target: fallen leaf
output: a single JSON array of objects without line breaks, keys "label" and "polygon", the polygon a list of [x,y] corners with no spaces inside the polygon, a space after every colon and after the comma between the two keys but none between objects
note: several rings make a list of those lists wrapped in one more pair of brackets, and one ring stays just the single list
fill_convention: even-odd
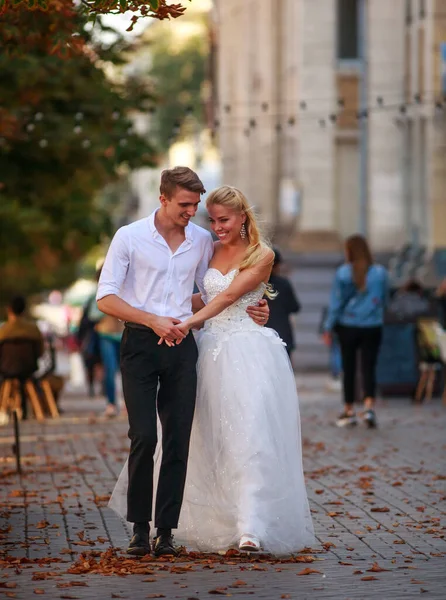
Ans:
[{"label": "fallen leaf", "polygon": [[227,591],[226,593],[227,588],[225,587],[218,587],[208,591],[209,594],[216,595],[227,595]]},{"label": "fallen leaf", "polygon": [[246,586],[247,584],[245,581],[241,580],[237,580],[229,587],[239,587]]},{"label": "fallen leaf", "polygon": [[383,513],[390,512],[390,509],[387,507],[372,507],[371,510],[371,512],[376,512]]},{"label": "fallen leaf", "polygon": [[153,593],[155,594],[150,594],[145,597],[147,598],[163,598],[166,596],[163,594],[157,594]]},{"label": "fallen leaf", "polygon": [[377,572],[375,573],[381,572],[388,571],[390,570],[380,567],[379,565],[376,561],[369,570],[368,568],[367,571],[370,572]]},{"label": "fallen leaf", "polygon": [[281,597],[281,599],[289,599],[291,598],[290,594],[282,594]]},{"label": "fallen leaf", "polygon": [[336,548],[335,544],[331,542],[324,542],[322,545],[325,550],[329,550],[330,547]]},{"label": "fallen leaf", "polygon": [[15,582],[0,582],[0,588],[4,588],[13,589],[17,587],[17,583]]},{"label": "fallen leaf", "polygon": [[45,594],[45,590],[37,588],[38,589],[34,589],[34,594],[40,595]]},{"label": "fallen leaf", "polygon": [[296,556],[294,560],[295,562],[300,563],[312,563],[316,561],[317,559],[313,556],[307,555],[303,555],[305,556]]},{"label": "fallen leaf", "polygon": [[306,568],[296,574],[299,576],[300,576],[312,574],[321,574],[321,572],[317,570],[309,568]]},{"label": "fallen leaf", "polygon": [[361,581],[369,581],[378,580],[378,578],[373,576],[366,576],[361,578]]},{"label": "fallen leaf", "polygon": [[47,527],[51,524],[48,521],[44,520],[42,520],[36,524],[36,528],[38,529],[42,529]]}]

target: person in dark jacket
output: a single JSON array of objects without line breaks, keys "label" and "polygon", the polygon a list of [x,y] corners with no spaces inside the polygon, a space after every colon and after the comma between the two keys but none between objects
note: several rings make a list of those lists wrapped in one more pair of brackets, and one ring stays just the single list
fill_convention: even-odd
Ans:
[{"label": "person in dark jacket", "polygon": [[295,347],[294,337],[290,317],[292,314],[296,314],[300,311],[301,307],[300,303],[288,279],[279,274],[282,261],[282,256],[278,250],[274,248],[275,257],[272,272],[269,281],[277,295],[273,300],[269,301],[270,313],[268,326],[276,331],[287,346],[288,355],[290,356]]}]

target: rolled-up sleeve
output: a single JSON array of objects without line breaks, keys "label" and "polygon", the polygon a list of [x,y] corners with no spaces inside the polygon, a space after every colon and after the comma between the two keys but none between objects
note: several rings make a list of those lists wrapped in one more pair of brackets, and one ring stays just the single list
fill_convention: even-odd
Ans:
[{"label": "rolled-up sleeve", "polygon": [[106,256],[99,281],[96,297],[97,301],[111,294],[118,295],[124,282],[128,270],[130,254],[129,242],[126,227],[123,227],[118,230],[113,238]]},{"label": "rolled-up sleeve", "polygon": [[207,270],[208,270],[210,261],[211,261],[214,251],[214,244],[210,233],[204,240],[204,244],[202,256],[196,270],[195,277],[195,281],[196,285],[201,293],[204,294],[203,280]]}]

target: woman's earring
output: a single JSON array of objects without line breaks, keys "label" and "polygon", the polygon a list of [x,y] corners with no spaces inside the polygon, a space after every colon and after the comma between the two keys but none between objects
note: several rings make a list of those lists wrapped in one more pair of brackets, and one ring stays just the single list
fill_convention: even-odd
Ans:
[{"label": "woman's earring", "polygon": [[245,224],[243,222],[240,232],[240,237],[243,239],[245,239],[247,235]]}]

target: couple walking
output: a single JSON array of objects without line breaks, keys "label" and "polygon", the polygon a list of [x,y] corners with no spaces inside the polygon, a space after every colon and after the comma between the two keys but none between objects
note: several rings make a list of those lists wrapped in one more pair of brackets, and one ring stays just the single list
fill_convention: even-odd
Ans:
[{"label": "couple walking", "polygon": [[[97,295],[99,309],[126,322],[120,351],[124,394],[129,420],[130,454],[110,500],[110,506],[134,526],[128,553],[139,556],[150,552],[149,531],[154,496],[156,536],[152,548],[156,556],[177,554],[171,530],[176,529],[177,541],[193,550],[216,551],[236,546],[243,550],[288,554],[314,542],[302,467],[299,407],[292,369],[283,343],[274,331],[263,327],[269,314],[263,296],[275,296],[267,284],[275,255],[262,240],[253,213],[241,191],[226,185],[212,192],[207,200],[210,224],[219,241],[213,242],[210,233],[190,222],[205,191],[199,177],[187,167],[178,167],[161,173],[160,208],[148,217],[119,229],[112,242],[103,267]],[[157,415],[161,424],[162,452],[157,452]],[[198,337],[198,348],[191,330],[204,326]],[[201,293],[192,294],[195,282]]]}]

